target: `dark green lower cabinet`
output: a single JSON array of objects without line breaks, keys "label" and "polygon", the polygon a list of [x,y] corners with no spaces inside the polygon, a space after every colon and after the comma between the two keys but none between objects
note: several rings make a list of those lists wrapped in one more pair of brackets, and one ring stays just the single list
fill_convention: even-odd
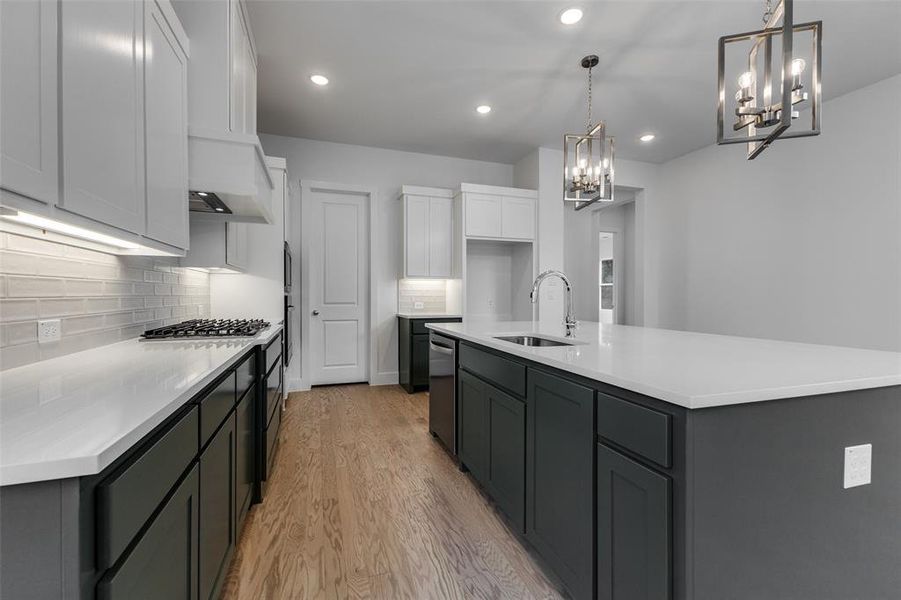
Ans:
[{"label": "dark green lower cabinet", "polygon": [[235,513],[236,432],[234,418],[228,418],[204,450],[200,459],[200,509],[201,513],[199,543],[199,600],[217,599],[236,544]]},{"label": "dark green lower cabinet", "polygon": [[671,485],[668,477],[644,466],[605,445],[597,445],[597,476],[598,552],[597,563],[599,600],[669,600],[671,596]]},{"label": "dark green lower cabinet", "polygon": [[174,600],[193,600],[197,598],[196,576],[198,571],[198,519],[199,497],[198,467],[195,465],[165,504],[143,535],[115,571],[107,574],[96,587],[99,600],[157,600],[163,598]]},{"label": "dark green lower cabinet", "polygon": [[255,480],[254,411],[254,401],[256,390],[252,387],[245,395],[236,408],[235,414],[236,432],[236,531],[240,532],[247,513],[252,503]]},{"label": "dark green lower cabinet", "polygon": [[523,402],[497,389],[490,385],[486,385],[487,393],[488,448],[487,467],[487,479],[484,484],[500,509],[513,521],[520,532],[524,532],[525,524],[525,444],[526,408]]},{"label": "dark green lower cabinet", "polygon": [[593,463],[594,445],[594,391],[565,379],[529,368],[527,392],[529,414],[526,481],[526,536],[563,582],[572,596],[578,600],[594,597],[594,470]]},{"label": "dark green lower cabinet", "polygon": [[458,424],[459,428],[458,437],[459,442],[458,454],[461,462],[473,475],[478,481],[485,481],[487,477],[487,454],[488,434],[486,414],[487,410],[487,384],[481,380],[465,371],[458,370],[458,401],[459,407]]}]

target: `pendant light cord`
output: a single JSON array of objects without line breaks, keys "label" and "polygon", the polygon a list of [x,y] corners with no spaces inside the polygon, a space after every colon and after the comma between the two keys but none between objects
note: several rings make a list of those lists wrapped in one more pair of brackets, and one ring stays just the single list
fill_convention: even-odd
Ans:
[{"label": "pendant light cord", "polygon": [[592,123],[592,70],[593,66],[589,65],[588,70],[588,121],[586,129],[586,133],[587,132],[591,131]]}]

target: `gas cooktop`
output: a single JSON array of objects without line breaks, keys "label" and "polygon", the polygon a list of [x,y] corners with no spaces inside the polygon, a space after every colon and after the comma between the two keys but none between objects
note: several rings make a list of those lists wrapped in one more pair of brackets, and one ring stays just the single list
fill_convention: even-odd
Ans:
[{"label": "gas cooktop", "polygon": [[261,319],[194,319],[175,324],[145,331],[141,336],[142,340],[172,340],[208,338],[248,337],[255,336],[261,331],[269,327],[270,323]]}]

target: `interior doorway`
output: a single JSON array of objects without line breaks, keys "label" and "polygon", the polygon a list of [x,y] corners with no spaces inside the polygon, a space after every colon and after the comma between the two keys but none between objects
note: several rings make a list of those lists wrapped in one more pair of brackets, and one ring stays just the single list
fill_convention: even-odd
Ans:
[{"label": "interior doorway", "polygon": [[617,232],[600,231],[599,235],[598,274],[598,305],[599,309],[598,322],[612,324],[621,323],[618,312],[619,278],[617,273],[619,265],[618,249],[619,241]]},{"label": "interior doorway", "polygon": [[306,329],[309,333],[308,351],[309,385],[321,385],[369,381],[370,372],[370,216],[371,192],[351,186],[302,182],[305,234],[309,277],[305,311]]}]

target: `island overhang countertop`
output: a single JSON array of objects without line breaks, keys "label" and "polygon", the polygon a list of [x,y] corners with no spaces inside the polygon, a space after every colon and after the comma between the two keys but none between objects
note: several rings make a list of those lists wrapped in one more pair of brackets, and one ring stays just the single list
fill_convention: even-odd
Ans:
[{"label": "island overhang countertop", "polygon": [[[433,331],[594,380],[633,391],[690,409],[697,409],[840,392],[901,385],[901,353],[630,326],[583,322],[576,328],[573,338],[566,338],[563,322],[525,321],[465,321],[461,323],[434,323],[425,325]],[[496,338],[513,335],[536,335],[573,342],[571,346],[529,347]]]}]

